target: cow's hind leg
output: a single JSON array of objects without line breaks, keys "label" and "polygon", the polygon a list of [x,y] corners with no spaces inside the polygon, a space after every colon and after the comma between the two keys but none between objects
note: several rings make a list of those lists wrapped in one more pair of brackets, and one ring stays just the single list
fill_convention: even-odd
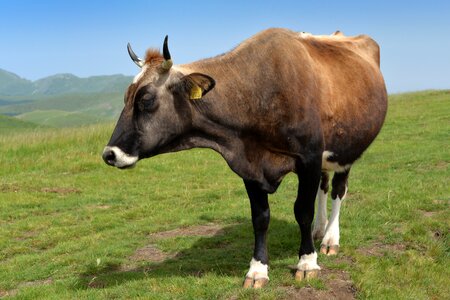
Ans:
[{"label": "cow's hind leg", "polygon": [[331,194],[332,202],[332,206],[331,215],[327,226],[326,231],[321,244],[321,248],[320,252],[324,254],[331,255],[336,255],[339,250],[339,241],[340,237],[339,224],[339,219],[341,203],[344,199],[346,195],[347,191],[347,182],[349,173],[349,169],[347,171],[339,173],[335,173],[332,180],[332,190]]},{"label": "cow's hind leg", "polygon": [[295,216],[300,228],[301,234],[301,243],[299,253],[299,261],[297,265],[297,271],[295,276],[296,280],[302,280],[317,277],[320,269],[317,263],[317,254],[314,248],[311,227],[314,216],[315,197],[318,189],[321,175],[321,162],[319,158],[311,161],[307,164],[302,163],[298,168],[299,186],[297,198],[294,207]]},{"label": "cow's hind leg", "polygon": [[326,171],[322,171],[321,179],[319,187],[317,194],[317,210],[315,216],[313,227],[313,238],[318,241],[324,237],[328,221],[327,218],[327,203],[329,184],[329,176]]},{"label": "cow's hind leg", "polygon": [[246,288],[252,287],[255,288],[260,288],[267,284],[269,280],[268,273],[268,262],[267,239],[267,231],[269,226],[270,216],[270,210],[268,202],[268,194],[260,189],[257,183],[250,181],[244,180],[245,185],[250,201],[253,227],[255,240],[253,257],[250,263],[250,268],[246,275],[243,287]]}]

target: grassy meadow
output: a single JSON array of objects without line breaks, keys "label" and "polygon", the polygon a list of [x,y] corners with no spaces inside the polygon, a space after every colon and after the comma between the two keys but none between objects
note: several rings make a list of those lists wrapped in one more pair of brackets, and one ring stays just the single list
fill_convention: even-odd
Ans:
[{"label": "grassy meadow", "polygon": [[450,90],[391,95],[387,120],[381,134],[352,170],[349,182],[349,192],[341,211],[341,250],[337,257],[318,256],[323,270],[320,278],[306,283],[296,283],[289,266],[297,263],[299,232],[293,213],[297,182],[293,174],[286,177],[276,194],[270,196],[272,215],[269,233],[270,284],[262,290],[243,290],[241,286],[252,255],[253,240],[249,204],[241,179],[230,170],[221,156],[210,150],[194,150],[164,155],[139,162],[135,169],[122,171],[105,165],[100,156],[115,124],[59,129],[16,125],[6,126],[0,117],[0,297],[24,299],[110,299],[114,298],[171,299],[314,299],[318,298],[395,299],[450,299],[450,293],[450,169]]},{"label": "grassy meadow", "polygon": [[110,121],[112,117],[118,116],[123,106],[123,92],[117,92],[113,93],[76,93],[60,95],[36,95],[27,100],[19,101],[16,96],[7,98],[7,105],[2,105],[0,98],[0,114],[13,116],[23,121],[33,123],[38,126],[62,128],[63,127],[78,127],[83,125],[100,123],[101,122]]}]

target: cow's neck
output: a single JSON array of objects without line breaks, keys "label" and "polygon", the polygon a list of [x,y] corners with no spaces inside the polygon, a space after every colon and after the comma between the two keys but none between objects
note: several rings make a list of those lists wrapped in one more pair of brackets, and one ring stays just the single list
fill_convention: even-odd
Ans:
[{"label": "cow's neck", "polygon": [[[258,182],[263,189],[270,193],[275,192],[283,176],[292,169],[293,164],[285,162],[293,162],[292,158],[269,151],[260,145],[249,137],[245,136],[234,128],[230,128],[225,125],[203,117],[202,120],[197,120],[195,126],[183,143],[183,148],[209,148],[214,150],[222,156],[233,171],[238,174],[241,178]],[[268,157],[283,156],[282,160],[274,160]],[[274,164],[273,161],[278,161],[283,162],[279,165]]]},{"label": "cow's neck", "polygon": [[249,115],[248,98],[246,99],[245,91],[250,89],[238,78],[223,78],[225,70],[237,74],[232,70],[228,70],[219,64],[209,68],[207,64],[202,66],[201,70],[196,70],[216,79],[216,87],[201,100],[193,100],[193,126],[191,131],[182,138],[173,150],[175,151],[192,148],[210,148],[220,153],[234,172],[244,179],[251,180],[258,182],[262,188],[268,192],[275,192],[283,176],[294,169],[296,159],[292,156],[265,145],[262,139],[267,137],[258,136],[258,129],[254,126],[259,122],[258,117]]}]

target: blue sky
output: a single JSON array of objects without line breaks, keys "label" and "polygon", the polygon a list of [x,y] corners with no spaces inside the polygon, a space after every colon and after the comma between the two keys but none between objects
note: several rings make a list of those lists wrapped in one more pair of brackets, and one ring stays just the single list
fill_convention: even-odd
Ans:
[{"label": "blue sky", "polygon": [[450,88],[450,1],[384,1],[260,1],[162,1],[40,1],[0,0],[0,68],[8,70],[28,79],[34,80],[57,73],[72,73],[81,77],[118,73],[133,75],[139,72],[126,53],[126,43],[131,42],[135,51],[142,55],[148,47],[161,48],[164,35],[169,34],[169,45],[175,63],[184,63],[226,52],[248,37],[268,27],[282,27],[319,34],[328,34],[338,29],[349,35],[364,33],[370,35],[380,44],[382,66],[389,92],[393,93],[413,90]]}]

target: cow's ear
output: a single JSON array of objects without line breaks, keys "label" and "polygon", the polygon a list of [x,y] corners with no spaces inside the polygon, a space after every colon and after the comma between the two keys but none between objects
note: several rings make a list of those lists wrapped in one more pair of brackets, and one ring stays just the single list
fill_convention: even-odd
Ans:
[{"label": "cow's ear", "polygon": [[186,92],[188,93],[191,100],[195,100],[200,99],[204,96],[211,90],[215,87],[215,80],[211,77],[207,75],[199,73],[192,73],[185,76],[181,79],[185,88]]}]

